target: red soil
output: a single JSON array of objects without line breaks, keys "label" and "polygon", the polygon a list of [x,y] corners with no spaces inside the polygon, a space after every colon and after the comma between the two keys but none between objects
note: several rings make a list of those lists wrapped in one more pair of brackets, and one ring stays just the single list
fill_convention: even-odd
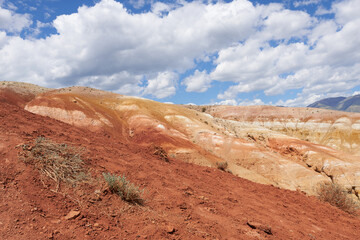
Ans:
[{"label": "red soil", "polygon": [[[219,170],[195,165],[172,159],[166,162],[156,155],[153,148],[132,144],[119,137],[102,132],[93,132],[72,126],[50,118],[36,115],[25,111],[20,107],[0,100],[0,239],[358,239],[360,232],[360,219],[343,212],[313,197],[309,197],[300,192],[295,192],[250,182]],[[51,191],[54,187],[51,181],[42,176],[37,170],[18,159],[19,144],[30,143],[37,137],[42,135],[54,141],[84,147],[86,150],[83,156],[86,165],[95,180],[73,188],[62,185],[58,192]],[[101,177],[101,172],[109,172],[126,175],[128,179],[145,189],[145,206],[137,206],[123,202],[118,196],[108,193]],[[80,216],[70,220],[63,219],[72,210],[80,210]]]}]

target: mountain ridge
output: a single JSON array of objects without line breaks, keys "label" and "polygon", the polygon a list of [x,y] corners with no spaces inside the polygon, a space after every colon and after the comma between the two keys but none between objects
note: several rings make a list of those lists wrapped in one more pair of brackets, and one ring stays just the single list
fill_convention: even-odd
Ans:
[{"label": "mountain ridge", "polygon": [[316,108],[329,109],[334,110],[350,112],[360,112],[360,94],[348,97],[338,97],[328,98],[322,99],[311,104],[307,107]]}]

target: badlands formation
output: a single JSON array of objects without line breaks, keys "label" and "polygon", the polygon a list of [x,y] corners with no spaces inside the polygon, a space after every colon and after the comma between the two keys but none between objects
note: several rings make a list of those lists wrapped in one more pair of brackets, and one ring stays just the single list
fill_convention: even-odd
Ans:
[{"label": "badlands formation", "polygon": [[[313,197],[315,188],[319,182],[336,182],[345,186],[358,202],[360,165],[359,114],[307,108],[280,108],[264,106],[246,107],[214,106],[184,106],[161,103],[145,99],[121,95],[84,87],[74,87],[59,89],[49,89],[30,84],[0,81],[0,239],[7,239],[61,239],[327,239],[358,239],[360,232],[360,223],[359,219]],[[52,181],[44,177],[30,165],[19,160],[20,146],[29,145],[41,135],[54,141],[84,148],[84,167],[91,172],[93,180],[76,187],[62,185],[55,189]],[[124,174],[133,182],[145,190],[145,206],[133,206],[110,194],[100,179],[104,172]],[[218,165],[227,162],[227,172],[216,169]]]},{"label": "badlands formation", "polygon": [[80,127],[84,127],[93,131],[102,131],[133,142],[162,147],[171,157],[196,164],[215,167],[219,162],[227,162],[229,170],[235,175],[258,183],[267,184],[287,189],[303,191],[312,195],[319,182],[335,182],[345,186],[358,199],[360,192],[360,114],[308,108],[290,108],[263,106],[237,107],[227,106],[187,107],[161,103],[141,98],[125,96],[84,87],[71,87],[38,94],[34,99],[25,105],[25,110],[41,115],[46,116]]}]

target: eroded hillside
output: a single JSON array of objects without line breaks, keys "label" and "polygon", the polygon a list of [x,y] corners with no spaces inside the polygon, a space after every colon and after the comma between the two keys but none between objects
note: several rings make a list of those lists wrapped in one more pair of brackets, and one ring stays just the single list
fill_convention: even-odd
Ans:
[{"label": "eroded hillside", "polygon": [[[202,160],[201,164],[212,166],[214,161],[222,161],[221,155],[226,153],[221,147],[229,146],[228,151],[263,153],[266,157],[257,159],[263,163],[271,152],[254,133],[246,139],[234,135],[228,122],[178,106],[160,104],[143,99],[131,98],[84,88],[72,88],[53,91],[39,95],[26,105],[27,109],[41,113],[36,115],[27,111],[13,99],[23,98],[14,91],[0,90],[0,157],[0,238],[7,239],[63,239],[250,239],[356,239],[359,234],[359,219],[298,191],[290,191],[251,182],[214,168],[210,168],[184,162],[197,160],[193,155],[195,151]],[[55,142],[77,146],[84,148],[83,158],[86,169],[92,173],[93,180],[74,187],[63,184],[56,190],[50,180],[18,157],[23,144],[31,144],[40,135]],[[124,174],[133,182],[146,189],[144,206],[131,205],[110,194],[99,178],[103,172]],[[163,146],[169,154],[168,162],[155,153],[152,145]],[[250,166],[244,167],[231,163],[253,176],[257,174]],[[258,174],[265,182],[271,179]],[[68,217],[71,212],[78,213],[73,217]]]},{"label": "eroded hillside", "polygon": [[[88,88],[72,88],[43,91],[26,98],[14,88],[22,88],[21,83],[0,89],[0,213],[0,237],[4,239],[23,239],[23,235],[30,239],[108,239],[112,238],[167,239],[311,239],[354,239],[358,236],[360,227],[358,219],[298,191],[290,191],[251,182],[233,175],[237,175],[259,182],[292,189],[304,189],[318,181],[330,181],[328,175],[303,159],[316,159],[302,155],[301,149],[312,151],[320,155],[332,155],[336,161],[343,161],[344,153],[324,146],[303,141],[266,128],[244,126],[242,122],[226,120],[179,106],[163,104],[143,99],[128,97]],[[39,135],[55,142],[82,147],[85,167],[91,172],[93,180],[75,187],[63,184],[55,189],[51,181],[30,165],[20,160],[18,156],[23,144],[31,144]],[[124,174],[133,182],[146,189],[144,207],[124,203],[120,198],[110,194],[99,178],[105,172]],[[214,168],[217,162],[228,162],[232,174]],[[79,213],[76,217],[68,219],[66,215],[72,212]],[[158,153],[158,149],[166,149],[164,155]],[[206,166],[198,166],[187,162]]]},{"label": "eroded hillside", "polygon": [[156,102],[146,99],[124,96],[89,88],[75,87],[55,90],[40,94],[26,105],[25,109],[31,112],[56,119],[77,126],[86,128],[96,132],[104,132],[110,136],[124,139],[130,143],[161,146],[170,156],[180,160],[197,164],[216,167],[217,163],[228,162],[228,168],[233,174],[259,183],[268,184],[292,190],[301,190],[313,195],[317,183],[334,181],[346,186],[356,197],[359,193],[360,177],[358,119],[358,115],[354,114],[314,109],[271,108],[259,109],[248,107],[229,108],[213,107],[205,112],[192,110],[181,106]]}]

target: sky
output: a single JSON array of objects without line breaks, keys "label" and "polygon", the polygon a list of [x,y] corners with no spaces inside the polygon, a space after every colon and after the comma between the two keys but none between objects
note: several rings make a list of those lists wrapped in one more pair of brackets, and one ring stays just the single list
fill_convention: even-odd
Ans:
[{"label": "sky", "polygon": [[360,0],[268,0],[227,0],[218,1],[212,0],[195,1],[179,0],[83,0],[0,0],[0,81],[18,81],[31,83],[46,87],[56,88],[74,86],[86,86],[127,95],[142,97],[162,102],[205,105],[212,104],[247,105],[306,106],[325,97],[360,95]]}]

